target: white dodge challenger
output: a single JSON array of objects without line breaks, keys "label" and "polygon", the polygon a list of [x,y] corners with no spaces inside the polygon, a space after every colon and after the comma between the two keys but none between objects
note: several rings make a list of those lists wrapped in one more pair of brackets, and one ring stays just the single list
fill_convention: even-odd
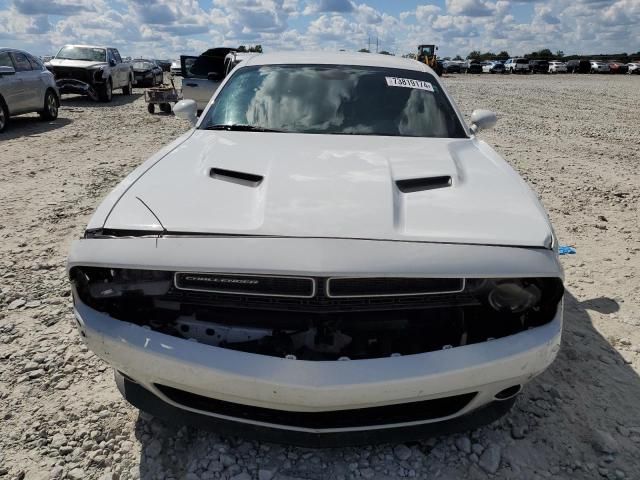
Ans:
[{"label": "white dodge challenger", "polygon": [[467,124],[433,71],[417,61],[372,54],[260,54],[240,64],[224,81],[197,122],[193,100],[176,105],[176,115],[193,120],[195,127],[143,163],[109,194],[92,217],[83,237],[73,243],[68,262],[77,326],[88,347],[114,367],[117,385],[128,402],[157,416],[222,432],[297,444],[329,445],[405,439],[479,426],[507,412],[524,385],[550,365],[559,350],[562,326],[563,274],[552,227],[538,199],[516,172],[476,134],[496,122],[494,113],[477,109]]}]

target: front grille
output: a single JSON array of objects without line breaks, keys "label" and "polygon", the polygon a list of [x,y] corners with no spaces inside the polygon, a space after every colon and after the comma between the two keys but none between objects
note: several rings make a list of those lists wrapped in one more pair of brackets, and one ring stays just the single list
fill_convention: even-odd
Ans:
[{"label": "front grille", "polygon": [[316,290],[314,296],[307,298],[299,298],[271,296],[232,294],[220,292],[206,291],[184,290],[173,287],[163,296],[161,300],[175,301],[185,305],[190,305],[229,308],[242,308],[247,309],[327,313],[357,311],[381,311],[478,305],[478,300],[468,292],[401,295],[388,295],[344,297],[329,296],[326,289],[327,283],[327,278],[315,278]]},{"label": "front grille", "polygon": [[256,295],[262,296],[308,298],[313,297],[315,290],[315,281],[311,278],[301,277],[248,275],[187,272],[180,272],[175,274],[174,284],[177,289],[191,291],[200,291],[251,296]]},{"label": "front grille", "polygon": [[91,76],[89,71],[85,69],[80,68],[60,67],[54,67],[54,73],[57,80],[64,79],[72,79],[81,81],[87,83],[91,83]]},{"label": "front grille", "polygon": [[443,418],[456,414],[469,404],[478,392],[469,393],[430,400],[377,407],[319,412],[308,412],[286,411],[238,404],[211,398],[163,385],[154,385],[169,399],[188,408],[243,420],[268,423],[285,426],[314,429],[332,429],[366,427],[398,424]]},{"label": "front grille", "polygon": [[461,292],[464,288],[464,279],[456,278],[392,278],[380,277],[378,278],[330,278],[327,282],[327,293],[329,297],[366,297],[420,295],[431,294]]}]

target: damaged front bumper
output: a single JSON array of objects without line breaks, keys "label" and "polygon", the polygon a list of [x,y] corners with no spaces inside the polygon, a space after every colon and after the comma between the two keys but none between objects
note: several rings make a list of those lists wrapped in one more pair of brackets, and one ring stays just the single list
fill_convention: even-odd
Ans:
[{"label": "damaged front bumper", "polygon": [[85,95],[89,96],[92,100],[98,100],[98,95],[94,87],[88,83],[75,79],[71,79],[63,78],[55,81],[61,94],[78,94]]},{"label": "damaged front bumper", "polygon": [[[299,298],[273,314],[274,305],[257,307],[249,297],[243,307],[222,307],[200,304],[200,292],[194,291],[180,297],[177,275],[170,295],[154,299],[150,310],[133,296],[124,308],[109,314],[84,303],[74,284],[75,316],[87,346],[117,370],[121,390],[133,404],[172,416],[178,411],[193,419],[196,415],[222,424],[234,421],[245,426],[295,434],[295,443],[305,443],[304,439],[332,438],[339,434],[369,431],[389,432],[453,420],[511,398],[503,392],[517,393],[521,386],[546,369],[559,351],[562,322],[561,302],[545,322],[529,329],[525,323],[517,333],[499,337],[488,331],[473,334],[496,321],[479,306],[453,305],[450,312],[478,312],[466,328],[449,339],[450,328],[434,336],[436,346],[421,345],[417,353],[374,352],[368,357],[344,357],[342,351],[325,351],[320,359],[302,356],[255,353],[252,341],[234,345],[223,327],[248,325],[255,320],[278,323],[287,317],[329,327],[341,322],[343,331],[354,338],[354,323],[376,325],[393,321],[398,332],[407,324],[455,325],[453,313],[447,322],[435,315],[407,319],[402,311],[366,307],[358,300],[357,323],[347,311],[329,312],[316,302],[333,302],[336,298],[316,298],[319,293],[330,293],[319,279],[309,298]],[[133,269],[154,271],[149,289],[157,283],[159,271],[204,273],[191,281],[200,281],[208,272],[228,272],[241,281],[243,274],[324,278],[343,277],[459,277],[468,279],[506,277],[562,277],[556,254],[546,249],[330,239],[231,237],[133,237],[87,238],[75,242],[69,260],[69,272],[75,280],[74,269]],[[202,323],[225,336],[225,343],[207,343],[206,333],[192,334]],[[340,335],[334,330],[325,332],[321,344],[328,336],[340,348]],[[239,333],[267,335],[251,326]],[[282,327],[282,331],[299,331],[294,323]],[[164,330],[167,321],[174,322],[172,330]],[[442,304],[427,311],[443,312]],[[227,280],[224,273],[217,273],[218,280]],[[370,335],[361,345],[371,346]],[[383,334],[374,341],[385,343]],[[309,341],[306,351],[315,344]],[[268,317],[263,310],[272,309]]]}]

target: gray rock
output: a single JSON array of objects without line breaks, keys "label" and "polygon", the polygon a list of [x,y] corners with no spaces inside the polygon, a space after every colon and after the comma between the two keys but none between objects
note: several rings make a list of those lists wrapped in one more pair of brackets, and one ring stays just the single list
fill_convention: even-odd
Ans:
[{"label": "gray rock", "polygon": [[462,437],[458,437],[455,441],[455,444],[458,450],[467,454],[471,454],[471,442],[469,438],[465,436],[460,436]]},{"label": "gray rock", "polygon": [[501,456],[501,449],[498,445],[494,444],[490,444],[484,451],[480,457],[479,461],[479,465],[485,472],[490,473],[495,473],[498,469],[500,464]]},{"label": "gray rock", "polygon": [[71,480],[85,480],[86,476],[84,470],[81,468],[74,468],[67,474],[67,478]]},{"label": "gray rock", "polygon": [[220,461],[224,467],[228,467],[235,464],[236,462],[236,457],[225,453],[224,453],[220,455]]},{"label": "gray rock", "polygon": [[360,471],[361,476],[367,479],[370,479],[374,477],[375,476],[375,472],[373,469],[369,468],[365,468],[361,470]]},{"label": "gray rock", "polygon": [[395,455],[399,460],[404,461],[408,460],[411,457],[412,453],[411,449],[407,447],[407,446],[403,444],[398,444],[400,445],[395,446],[393,450]]},{"label": "gray rock", "polygon": [[595,450],[600,453],[607,454],[612,454],[617,452],[619,448],[617,441],[607,432],[600,430],[594,430],[592,436],[592,445]]},{"label": "gray rock", "polygon": [[249,473],[245,471],[242,472],[230,478],[230,480],[252,480],[252,479]]},{"label": "gray rock", "polygon": [[184,478],[186,480],[200,480],[200,477],[196,474],[192,472],[188,473],[187,473]]},{"label": "gray rock", "polygon": [[12,301],[8,306],[8,310],[14,310],[23,306],[26,304],[26,300],[22,298]]},{"label": "gray rock", "polygon": [[270,480],[275,476],[276,470],[277,469],[271,468],[260,468],[258,471],[258,480]]},{"label": "gray rock", "polygon": [[525,425],[513,425],[511,429],[511,434],[512,438],[517,439],[523,439],[528,431],[528,427]]},{"label": "gray rock", "polygon": [[483,453],[484,449],[484,448],[481,444],[477,443],[474,443],[472,446],[472,452],[479,456]]},{"label": "gray rock", "polygon": [[156,439],[154,439],[149,443],[145,449],[145,452],[147,456],[151,458],[155,458],[159,455],[162,450],[162,445],[160,441]]},{"label": "gray rock", "polygon": [[52,438],[51,442],[51,446],[58,448],[67,444],[67,439],[65,435],[61,433],[56,433]]},{"label": "gray rock", "polygon": [[63,467],[58,465],[53,468],[50,472],[49,477],[52,480],[57,480],[62,478],[64,473],[64,469]]}]

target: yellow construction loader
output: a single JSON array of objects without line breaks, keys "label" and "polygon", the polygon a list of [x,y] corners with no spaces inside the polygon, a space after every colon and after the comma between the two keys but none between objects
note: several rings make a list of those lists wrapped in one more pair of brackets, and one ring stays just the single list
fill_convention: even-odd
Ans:
[{"label": "yellow construction loader", "polygon": [[432,45],[418,45],[418,51],[417,60],[431,67],[440,77],[443,72],[443,68],[441,63],[437,61],[437,56],[436,52],[438,48],[436,45],[430,44]]}]

